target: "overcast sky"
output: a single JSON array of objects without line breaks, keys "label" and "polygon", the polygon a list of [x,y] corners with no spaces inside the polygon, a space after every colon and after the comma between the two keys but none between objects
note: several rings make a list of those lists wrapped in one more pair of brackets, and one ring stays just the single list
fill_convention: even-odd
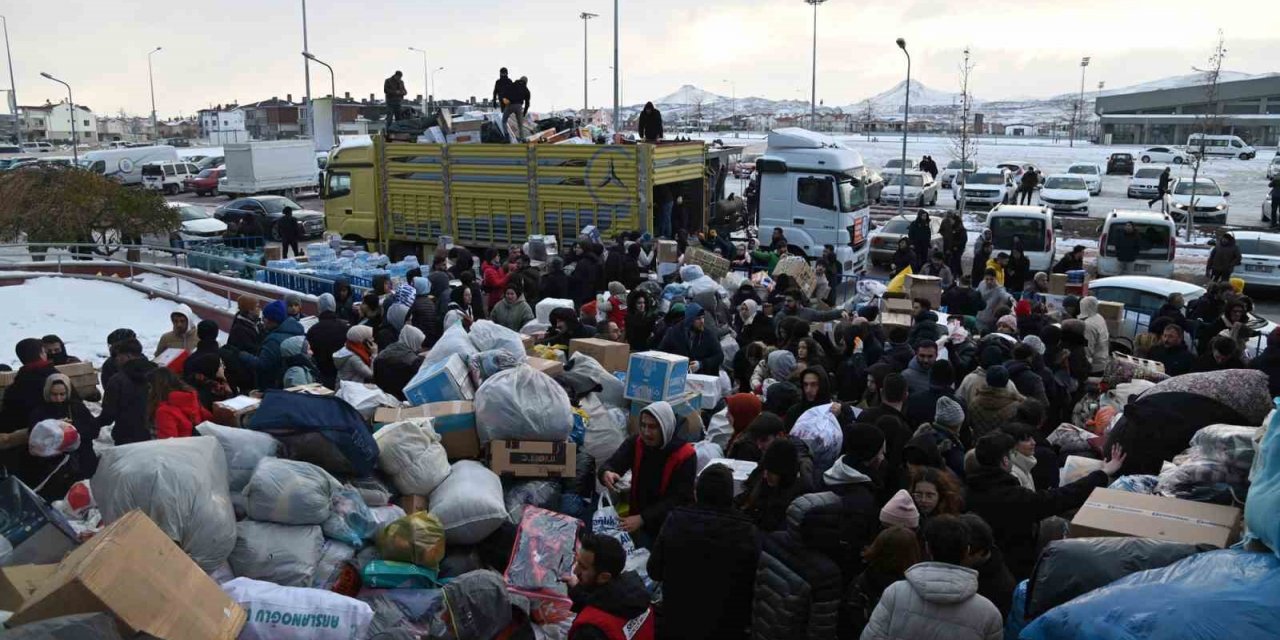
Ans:
[{"label": "overcast sky", "polygon": [[[827,105],[846,105],[882,91],[903,80],[906,64],[893,39],[904,36],[913,57],[913,77],[934,90],[957,91],[960,50],[970,45],[976,67],[970,88],[979,99],[1050,96],[1079,90],[1079,57],[1093,56],[1086,83],[1092,91],[1100,79],[1112,88],[1190,72],[1209,58],[1218,26],[1224,28],[1229,54],[1224,68],[1251,74],[1278,71],[1280,9],[1273,0],[1164,0],[1153,3],[1116,0],[987,0],[979,3],[942,0],[830,0],[818,9],[818,98]],[[39,76],[44,70],[72,84],[76,99],[100,113],[150,113],[146,53],[158,45],[165,48],[154,56],[157,107],[162,119],[227,101],[245,102],[304,93],[300,0],[219,0],[211,2],[140,0],[8,2],[0,11],[7,17],[20,104],[60,100],[63,88]],[[529,78],[534,110],[582,106],[583,59],[581,10],[601,14],[590,23],[591,106],[611,103],[613,9],[608,0],[368,0],[364,2],[309,0],[310,51],[336,68],[338,92],[368,97],[394,69],[403,69],[411,98],[423,91],[423,60],[410,46],[428,50],[430,67],[446,67],[435,76],[437,97],[487,96],[500,65]],[[775,99],[808,99],[813,13],[802,0],[621,0],[621,61],[624,104],[633,104],[668,94],[687,83],[724,95],[760,95]],[[329,93],[329,72],[313,64],[313,95]]]}]

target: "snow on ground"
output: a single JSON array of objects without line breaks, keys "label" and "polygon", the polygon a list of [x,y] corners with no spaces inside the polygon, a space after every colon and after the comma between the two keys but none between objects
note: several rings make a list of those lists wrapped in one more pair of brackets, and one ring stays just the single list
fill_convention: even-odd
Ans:
[{"label": "snow on ground", "polygon": [[131,278],[133,282],[155,289],[179,295],[221,309],[236,309],[236,303],[224,296],[220,296],[202,288],[190,282],[181,282],[179,279],[152,273],[142,273]]}]

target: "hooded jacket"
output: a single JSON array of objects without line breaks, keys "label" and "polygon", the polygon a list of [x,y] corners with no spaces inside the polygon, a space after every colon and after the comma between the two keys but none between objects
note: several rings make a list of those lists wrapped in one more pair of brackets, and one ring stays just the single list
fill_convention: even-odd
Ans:
[{"label": "hooded jacket", "polygon": [[420,353],[423,346],[423,333],[411,324],[402,328],[398,341],[378,353],[373,362],[373,381],[382,390],[404,400],[404,388],[417,372],[424,358]]},{"label": "hooded jacket", "polygon": [[632,472],[630,511],[643,517],[644,532],[653,537],[657,536],[668,513],[676,507],[693,503],[697,458],[692,446],[676,433],[676,417],[669,403],[659,401],[646,406],[640,411],[651,414],[659,423],[663,438],[663,445],[655,449],[645,446],[639,436],[627,439],[599,470],[598,477],[602,479],[604,472],[613,472],[623,476],[628,470]]},{"label": "hooded jacket", "polygon": [[320,373],[310,357],[305,354],[306,338],[302,336],[294,336],[284,341],[281,346],[281,354],[285,371],[282,377],[282,387],[287,388],[320,382]]},{"label": "hooded jacket", "polygon": [[486,297],[487,308],[492,308],[503,298],[504,292],[511,274],[506,271],[502,265],[497,265],[487,261],[482,264],[482,280],[481,287]]},{"label": "hooded jacket", "polygon": [[906,570],[905,578],[886,589],[861,636],[862,640],[957,640],[962,639],[999,640],[1003,638],[1003,622],[996,606],[978,594],[978,572],[970,568],[938,562],[922,562]]},{"label": "hooded jacket", "polygon": [[568,283],[570,296],[579,307],[595,299],[596,293],[601,290],[597,285],[603,277],[603,267],[598,256],[592,250],[587,250],[575,263],[573,272],[569,277]]},{"label": "hooded jacket", "polygon": [[[627,317],[625,327],[626,339],[632,352],[646,351],[650,349],[655,325],[658,319],[654,298],[642,290],[631,290],[627,297]],[[637,300],[642,297],[646,298],[645,311],[640,312]]]},{"label": "hooded jacket", "polygon": [[[46,378],[43,390],[44,403],[34,409],[29,420],[31,424],[48,419],[57,419],[73,424],[80,436],[82,445],[73,453],[74,471],[78,477],[91,478],[96,471],[97,457],[91,445],[92,441],[98,438],[100,431],[100,423],[83,402],[74,394],[69,393],[66,401],[59,403],[52,402],[50,392],[51,382],[60,379],[71,390],[71,383],[59,373],[57,378],[51,376]],[[53,499],[60,499],[66,494],[64,489],[59,493],[50,493]],[[32,488],[37,484],[29,484]]]},{"label": "hooded jacket", "polygon": [[697,302],[689,302],[685,307],[685,316],[678,330],[666,332],[659,349],[672,354],[681,355],[698,362],[698,375],[718,376],[724,358],[722,349],[718,339],[711,330],[711,322],[704,320],[704,329],[697,332],[692,326],[700,314],[706,313]]},{"label": "hooded jacket", "polygon": [[535,319],[535,314],[522,294],[514,303],[508,302],[506,298],[502,297],[491,307],[490,318],[493,322],[518,333],[524,325]]},{"label": "hooded jacket", "polygon": [[166,399],[157,406],[154,418],[155,424],[156,439],[191,437],[195,426],[212,418],[211,413],[200,404],[198,396],[194,391],[171,391]]},{"label": "hooded jacket", "polygon": [[1026,398],[1034,399],[1049,408],[1049,400],[1043,378],[1039,374],[1032,365],[1020,360],[1011,360],[1002,365],[1007,369],[1010,382],[1012,382],[1019,393]]},{"label": "hooded jacket", "polygon": [[119,445],[152,440],[152,435],[149,427],[148,404],[149,384],[146,377],[157,365],[144,358],[138,358],[125,363],[106,385],[99,423],[103,426],[114,425],[111,434],[114,444]]},{"label": "hooded jacket", "polygon": [[1109,360],[1110,344],[1110,334],[1105,320],[1098,312],[1098,300],[1092,296],[1088,296],[1080,300],[1080,318],[1085,324],[1085,336],[1087,343],[1086,352],[1092,372],[1100,372],[1104,370]]},{"label": "hooded jacket", "polygon": [[440,291],[442,295],[447,295],[448,287],[448,275],[442,274],[415,279],[414,285],[416,294],[411,311],[411,323],[424,334],[424,345],[428,348],[432,348],[442,335],[443,329],[442,321],[443,317],[442,309],[438,302],[441,298],[435,295],[436,291]]},{"label": "hooded jacket", "polygon": [[316,324],[306,331],[306,339],[311,347],[314,364],[320,375],[320,380],[331,388],[335,385],[336,371],[333,361],[333,354],[343,347],[349,326],[347,321],[340,318],[336,311],[336,307],[330,308],[333,298],[331,294],[321,294],[318,303],[320,310]]},{"label": "hooded jacket", "polygon": [[[651,609],[649,594],[643,582],[634,571],[627,571],[616,576],[606,584],[589,592],[578,591],[570,594],[575,596],[573,610],[578,614],[568,632],[568,640],[611,640],[622,637],[632,640],[653,640],[655,633],[656,617]],[[624,627],[633,635],[623,634]]]},{"label": "hooded jacket", "polygon": [[922,393],[928,390],[930,386],[930,371],[922,366],[916,357],[912,357],[907,366],[901,373],[902,376],[907,384],[909,393],[914,394]]},{"label": "hooded jacket", "polygon": [[196,350],[198,338],[196,329],[199,319],[187,304],[179,304],[170,315],[175,314],[182,314],[187,320],[187,329],[185,333],[180,335],[171,330],[163,334],[158,342],[154,355],[158,356],[166,350],[172,348],[176,348],[190,352]]},{"label": "hooded jacket", "polygon": [[996,286],[989,287],[984,280],[976,289],[982,299],[983,308],[977,315],[979,326],[985,330],[994,330],[996,319],[995,312],[997,308],[1006,303],[1012,304],[1012,298],[998,281]]},{"label": "hooded jacket", "polygon": [[282,343],[290,337],[306,335],[301,324],[295,318],[287,317],[281,324],[267,334],[257,355],[245,352],[240,352],[240,362],[255,373],[258,389],[263,390],[281,388],[283,374],[285,368],[281,348]]},{"label": "hooded jacket", "polygon": [[876,501],[876,487],[871,477],[847,462],[847,457],[841,456],[821,477],[826,490],[832,492],[840,498],[839,521],[841,547],[847,551],[835,559],[841,567],[843,576],[852,577],[862,568],[861,551],[873,541],[879,530],[879,507]]},{"label": "hooded jacket", "polygon": [[1212,249],[1207,262],[1207,270],[1210,275],[1220,275],[1229,274],[1242,262],[1242,254],[1232,235],[1226,233],[1222,240]]}]

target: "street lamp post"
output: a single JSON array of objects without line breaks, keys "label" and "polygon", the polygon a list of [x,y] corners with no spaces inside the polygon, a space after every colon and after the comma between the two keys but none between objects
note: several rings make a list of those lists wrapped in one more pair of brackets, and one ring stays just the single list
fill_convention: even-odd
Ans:
[{"label": "street lamp post", "polygon": [[[1097,112],[1098,119],[1095,134],[1095,142],[1101,145],[1103,136],[1102,131],[1101,112]],[[1095,99],[1095,110],[1097,111],[1098,107],[1098,102],[1101,96],[1101,93],[1105,85],[1105,81],[1099,81],[1097,87],[1097,95]]]},{"label": "street lamp post", "polygon": [[1086,69],[1090,62],[1091,57],[1083,57],[1080,64],[1081,70],[1081,78],[1079,98],[1076,104],[1076,117],[1073,119],[1070,136],[1069,146],[1074,148],[1074,142],[1077,125],[1083,113],[1083,97]]},{"label": "street lamp post", "polygon": [[584,50],[583,68],[584,88],[584,94],[583,107],[584,113],[589,109],[588,86],[588,28],[587,21],[599,15],[587,12],[582,12],[579,17],[583,20]]},{"label": "street lamp post", "polygon": [[428,64],[426,51],[410,46],[409,50],[421,53],[423,58],[424,80],[424,93],[422,101],[422,105],[423,117],[426,117],[428,113],[428,101],[430,97],[430,86]]},{"label": "street lamp post", "polygon": [[158,46],[148,54],[148,67],[151,103],[152,136],[153,140],[158,138],[158,130],[157,115],[155,103],[154,80],[152,62],[152,56],[163,49]]},{"label": "street lamp post", "polygon": [[907,137],[909,126],[909,119],[911,58],[904,39],[899,37],[895,42],[907,57],[907,76],[905,96],[901,164],[899,182],[898,215],[902,215],[905,201],[905,176],[907,165]]},{"label": "street lamp post", "polygon": [[314,120],[312,112],[311,97],[311,86],[309,68],[310,59],[306,55],[309,51],[306,0],[301,0],[303,36],[304,71],[306,110],[307,115],[305,121],[307,135],[314,137]]},{"label": "street lamp post", "polygon": [[434,105],[434,77],[436,73],[445,69],[446,67],[440,66],[430,72],[429,81],[429,90],[432,95],[432,101]]},{"label": "street lamp post", "polygon": [[620,111],[621,90],[619,50],[620,46],[619,27],[619,0],[614,0],[614,63],[613,68],[614,76],[612,125],[615,133],[619,131],[621,126]]},{"label": "street lamp post", "polygon": [[333,144],[337,144],[339,140],[338,129],[338,120],[336,106],[336,82],[333,68],[327,63],[319,59],[312,54],[304,51],[302,55],[310,61],[313,61],[326,67],[331,75],[331,99],[330,104]]},{"label": "street lamp post", "polygon": [[813,33],[812,56],[811,99],[811,129],[816,130],[816,55],[817,33],[817,10],[818,6],[827,0],[805,0],[806,3],[813,6]]},{"label": "street lamp post", "polygon": [[73,164],[78,165],[78,135],[76,127],[76,119],[75,106],[72,94],[72,90],[69,84],[53,76],[46,72],[41,72],[41,76],[60,84],[67,88],[68,94],[68,103],[72,130]]},{"label": "street lamp post", "polygon": [[0,22],[3,26],[5,41],[6,56],[8,63],[8,68],[11,86],[10,95],[15,123],[15,133],[18,145],[21,146],[24,140],[22,129],[22,124],[18,115],[18,101],[16,97],[16,84],[14,78],[13,64],[9,44],[9,39],[7,29],[7,20],[4,16],[0,15]]}]

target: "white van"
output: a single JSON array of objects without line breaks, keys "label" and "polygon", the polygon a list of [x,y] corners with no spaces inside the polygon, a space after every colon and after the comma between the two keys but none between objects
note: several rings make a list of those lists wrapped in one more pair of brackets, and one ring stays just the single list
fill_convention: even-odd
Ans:
[{"label": "white van", "polygon": [[143,188],[161,191],[168,195],[178,194],[185,190],[186,181],[198,175],[200,171],[194,162],[151,162],[143,165],[141,169]]},{"label": "white van", "polygon": [[1232,135],[1213,135],[1191,134],[1188,139],[1186,148],[1187,152],[1194,155],[1200,153],[1201,142],[1203,138],[1205,156],[1218,156],[1238,158],[1242,160],[1248,160],[1256,157],[1256,149],[1242,140],[1240,137]]},{"label": "white van", "polygon": [[[1099,253],[1097,268],[1099,276],[1128,275],[1144,275],[1168,278],[1173,276],[1176,250],[1176,224],[1169,214],[1149,211],[1113,210],[1105,218],[1098,243]],[[1139,238],[1139,255],[1126,273],[1116,256],[1116,242],[1128,224],[1133,224]]]},{"label": "white van", "polygon": [[1011,253],[1015,238],[1020,238],[1024,252],[1029,261],[1031,270],[1048,272],[1054,263],[1056,248],[1055,227],[1057,223],[1052,209],[1042,206],[1033,206],[1001,204],[997,206],[987,215],[987,226],[990,230],[994,250],[993,255],[1000,253]]},{"label": "white van", "polygon": [[80,164],[81,168],[104,175],[122,184],[131,185],[141,185],[142,181],[141,167],[145,164],[156,162],[179,162],[176,150],[171,146],[146,146],[141,147],[92,151],[80,156]]}]

